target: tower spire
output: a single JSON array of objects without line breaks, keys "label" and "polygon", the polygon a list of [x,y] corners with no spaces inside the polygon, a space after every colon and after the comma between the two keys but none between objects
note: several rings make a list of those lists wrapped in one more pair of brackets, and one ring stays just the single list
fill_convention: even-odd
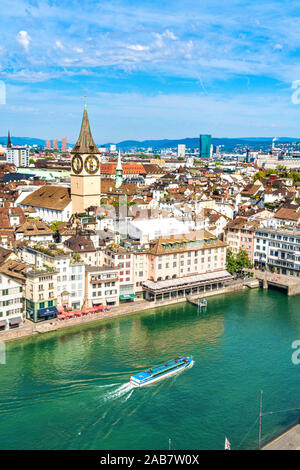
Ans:
[{"label": "tower spire", "polygon": [[8,130],[8,137],[7,144],[7,148],[11,148],[11,141],[10,134],[10,130]]},{"label": "tower spire", "polygon": [[121,160],[121,156],[120,149],[119,150],[118,159],[117,163],[115,179],[115,187],[118,188],[122,185],[123,181],[123,172]]},{"label": "tower spire", "polygon": [[77,141],[71,152],[72,153],[76,153],[89,154],[91,153],[96,154],[100,154],[100,152],[94,141],[91,133],[89,121],[86,104],[85,103],[80,133]]}]

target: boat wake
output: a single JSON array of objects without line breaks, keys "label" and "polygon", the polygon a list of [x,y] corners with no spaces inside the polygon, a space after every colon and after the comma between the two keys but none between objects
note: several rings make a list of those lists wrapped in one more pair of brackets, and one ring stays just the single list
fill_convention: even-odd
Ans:
[{"label": "boat wake", "polygon": [[116,384],[112,384],[100,385],[96,387],[98,388],[108,388],[113,387],[119,385],[119,383],[114,383]]},{"label": "boat wake", "polygon": [[126,402],[129,399],[132,394],[135,387],[129,382],[122,385],[121,385],[114,390],[107,392],[107,393],[104,397],[104,401],[116,400],[117,399],[124,397]]}]

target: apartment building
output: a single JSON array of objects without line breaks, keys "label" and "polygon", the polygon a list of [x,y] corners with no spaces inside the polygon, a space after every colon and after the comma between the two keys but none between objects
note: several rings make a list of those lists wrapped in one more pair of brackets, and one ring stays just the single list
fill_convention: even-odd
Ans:
[{"label": "apartment building", "polygon": [[7,148],[6,153],[7,163],[9,163],[13,164],[17,167],[28,167],[29,165],[29,151],[30,150],[25,147],[9,147],[11,148]]},{"label": "apartment building", "polygon": [[273,271],[282,274],[300,277],[300,230],[296,229],[284,229],[258,228],[255,233],[254,247],[254,265],[261,267],[265,267],[269,271]]},{"label": "apartment building", "polygon": [[57,305],[62,306],[71,306],[73,310],[80,309],[84,301],[85,290],[84,292],[85,285],[84,281],[85,277],[85,265],[78,255],[77,257],[54,244],[46,245],[37,244],[33,246],[24,246],[22,249],[22,255],[23,261],[32,264],[39,269],[41,268],[48,267],[53,269],[57,272],[56,285],[56,291]]},{"label": "apartment building", "polygon": [[0,303],[0,330],[7,330],[13,328],[18,327],[23,325],[23,308],[24,304],[23,299],[23,284],[21,280],[14,279],[10,276],[0,272],[0,292],[1,296]]},{"label": "apartment building", "polygon": [[147,250],[142,249],[134,252],[134,291],[136,298],[140,299],[143,298],[143,283],[148,280],[149,276],[149,261],[150,257]]},{"label": "apartment building", "polygon": [[228,223],[225,229],[225,240],[228,246],[234,254],[237,254],[241,249],[247,252],[250,260],[253,264],[254,256],[254,237],[255,231],[259,225],[259,221],[249,221],[244,218],[236,218]]},{"label": "apartment building", "polygon": [[90,307],[100,305],[118,305],[120,292],[119,283],[119,269],[107,266],[99,267],[86,266],[85,275],[85,292],[84,307]]},{"label": "apartment building", "polygon": [[45,268],[41,269],[33,268],[26,272],[26,285],[25,289],[26,309],[26,318],[34,322],[38,322],[50,319],[56,317],[57,313],[56,304],[57,306],[57,271],[51,268]]},{"label": "apartment building", "polygon": [[119,268],[120,299],[120,302],[126,302],[130,300],[134,300],[136,297],[134,286],[134,255],[133,251],[124,248],[120,246],[115,244],[110,244],[105,250],[105,255],[104,260],[105,264],[112,267]]}]

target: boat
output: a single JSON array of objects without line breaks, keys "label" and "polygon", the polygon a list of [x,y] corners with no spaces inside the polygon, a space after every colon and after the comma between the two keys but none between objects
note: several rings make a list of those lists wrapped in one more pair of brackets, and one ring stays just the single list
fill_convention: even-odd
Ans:
[{"label": "boat", "polygon": [[130,377],[130,383],[135,386],[140,387],[151,384],[157,381],[167,377],[176,373],[193,364],[193,357],[181,356],[177,358],[163,364],[139,373],[135,375]]}]

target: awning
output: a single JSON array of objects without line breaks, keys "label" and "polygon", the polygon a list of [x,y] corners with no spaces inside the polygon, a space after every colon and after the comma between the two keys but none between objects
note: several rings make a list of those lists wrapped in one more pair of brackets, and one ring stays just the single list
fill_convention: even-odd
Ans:
[{"label": "awning", "polygon": [[15,318],[13,319],[9,319],[9,324],[12,325],[16,325],[21,323],[21,318]]},{"label": "awning", "polygon": [[37,311],[37,315],[38,317],[42,317],[50,315],[57,315],[57,307],[55,306],[51,307],[49,307],[40,309]]},{"label": "awning", "polygon": [[136,298],[136,295],[134,294],[123,294],[125,295],[121,295],[119,296],[120,300],[130,300]]},{"label": "awning", "polygon": [[4,320],[2,321],[0,321],[0,327],[5,326],[6,326],[7,322]]}]

